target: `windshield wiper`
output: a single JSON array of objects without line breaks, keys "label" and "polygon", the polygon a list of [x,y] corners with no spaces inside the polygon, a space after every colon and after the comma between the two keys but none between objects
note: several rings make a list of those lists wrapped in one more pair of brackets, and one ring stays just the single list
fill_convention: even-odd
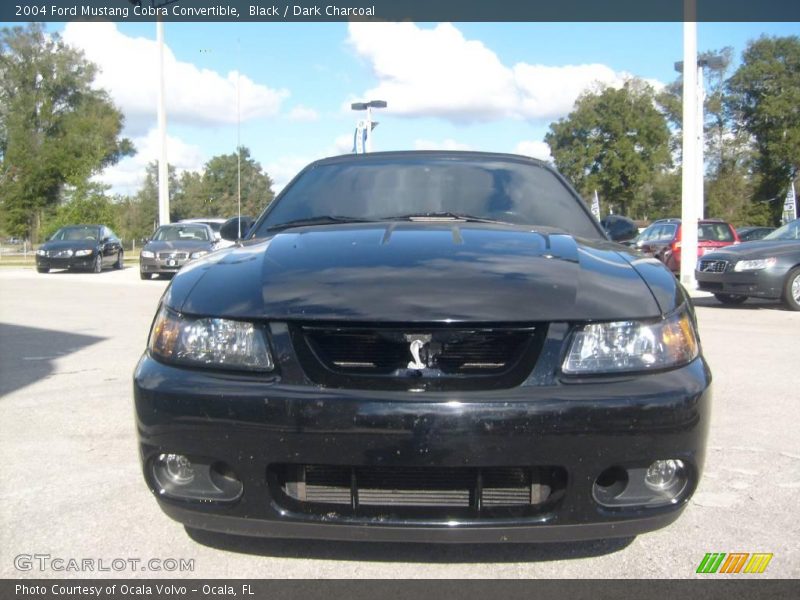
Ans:
[{"label": "windshield wiper", "polygon": [[518,225],[518,223],[514,223],[510,221],[506,221],[484,218],[466,214],[450,212],[427,212],[425,213],[417,213],[388,217],[384,220],[398,220],[421,221],[429,220],[434,221],[459,221],[483,223],[511,225]]},{"label": "windshield wiper", "polygon": [[333,215],[328,216],[320,216],[297,219],[267,227],[265,231],[272,231],[296,227],[334,224],[349,223],[363,223],[372,222],[371,220],[352,217]]}]

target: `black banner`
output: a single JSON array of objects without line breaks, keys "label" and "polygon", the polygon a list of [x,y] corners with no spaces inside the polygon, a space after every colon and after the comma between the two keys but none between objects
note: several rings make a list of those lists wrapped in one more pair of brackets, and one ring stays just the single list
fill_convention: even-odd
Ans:
[{"label": "black banner", "polygon": [[551,21],[619,22],[716,21],[800,21],[800,2],[793,0],[331,0],[320,1],[219,0],[3,0],[0,4],[0,22],[44,22],[101,20],[138,22],[146,21],[283,22],[307,22],[362,20],[437,22],[444,21],[470,22]]},{"label": "black banner", "polygon": [[114,600],[130,599],[145,600],[171,598],[186,600],[224,599],[255,600],[330,600],[337,597],[352,600],[391,600],[395,598],[421,600],[432,598],[439,600],[484,600],[501,596],[506,600],[533,600],[553,598],[580,600],[667,598],[723,600],[768,598],[772,600],[793,600],[800,595],[800,584],[795,580],[768,580],[757,578],[735,581],[714,576],[714,580],[515,580],[368,580],[354,581],[332,580],[116,580],[0,580],[0,597],[5,600],[38,599],[64,600],[85,599]]}]

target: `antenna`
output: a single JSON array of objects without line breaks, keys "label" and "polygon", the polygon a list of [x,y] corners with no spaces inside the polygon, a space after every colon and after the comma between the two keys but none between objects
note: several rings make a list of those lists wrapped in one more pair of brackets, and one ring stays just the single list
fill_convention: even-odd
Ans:
[{"label": "antenna", "polygon": [[240,56],[240,39],[237,38],[237,81],[236,85],[237,103],[237,198],[238,220],[238,232],[237,241],[241,240],[242,235],[241,216],[241,116],[240,105],[241,101],[240,96],[240,67],[241,63]]}]

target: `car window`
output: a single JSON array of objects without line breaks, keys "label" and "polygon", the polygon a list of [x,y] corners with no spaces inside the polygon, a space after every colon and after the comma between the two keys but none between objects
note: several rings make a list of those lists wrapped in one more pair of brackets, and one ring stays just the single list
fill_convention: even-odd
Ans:
[{"label": "car window", "polygon": [[62,241],[76,241],[91,240],[98,241],[99,229],[95,227],[75,226],[77,227],[66,227],[59,230],[52,236],[51,240]]},{"label": "car window", "polygon": [[800,239],[800,219],[799,219],[786,224],[772,232],[763,238],[765,240],[796,240]]},{"label": "car window", "polygon": [[734,242],[735,240],[733,233],[729,225],[725,223],[701,223],[698,227],[698,241]]},{"label": "car window", "polygon": [[161,226],[155,233],[152,239],[156,241],[210,241],[209,231],[205,225],[169,225],[167,226]]},{"label": "car window", "polygon": [[467,158],[412,156],[408,157],[389,157],[317,165],[302,172],[262,218],[255,232],[254,237],[267,235],[269,229],[292,221],[333,216],[366,220],[384,220],[411,214],[452,213],[525,225],[554,227],[575,235],[598,239],[602,237],[596,222],[580,205],[581,201],[549,170],[536,164],[488,158]]}]

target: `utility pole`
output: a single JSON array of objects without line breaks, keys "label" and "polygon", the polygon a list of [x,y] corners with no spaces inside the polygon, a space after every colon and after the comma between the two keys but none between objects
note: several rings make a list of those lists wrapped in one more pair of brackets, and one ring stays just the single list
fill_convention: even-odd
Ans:
[{"label": "utility pole", "polygon": [[164,57],[164,35],[163,22],[159,19],[156,23],[159,67],[158,104],[157,110],[160,146],[160,152],[158,178],[159,225],[170,224],[169,192],[167,146],[166,121],[165,90]]},{"label": "utility pole", "polygon": [[696,6],[694,0],[685,0],[685,6],[683,34],[684,39],[683,100],[682,114],[683,130],[681,240],[681,254],[680,281],[689,290],[697,288],[694,273],[697,260],[697,237],[698,233],[697,222],[698,218],[697,181],[698,176],[702,179],[702,166],[698,163],[697,142],[698,112],[697,105],[698,101],[697,39]]}]

